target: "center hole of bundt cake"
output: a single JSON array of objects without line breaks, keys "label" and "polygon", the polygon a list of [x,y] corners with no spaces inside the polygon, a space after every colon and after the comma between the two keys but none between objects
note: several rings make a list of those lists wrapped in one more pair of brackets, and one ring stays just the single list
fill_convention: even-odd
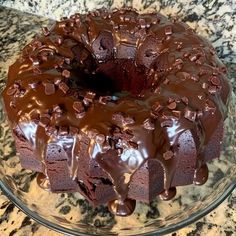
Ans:
[{"label": "center hole of bundt cake", "polygon": [[91,71],[84,72],[82,76],[80,74],[76,79],[76,85],[80,88],[93,91],[99,95],[110,95],[123,96],[128,94],[137,95],[143,90],[147,87],[145,72],[144,68],[138,67],[132,59],[113,59],[115,60],[110,60],[104,63],[99,63],[93,73],[89,72]]}]

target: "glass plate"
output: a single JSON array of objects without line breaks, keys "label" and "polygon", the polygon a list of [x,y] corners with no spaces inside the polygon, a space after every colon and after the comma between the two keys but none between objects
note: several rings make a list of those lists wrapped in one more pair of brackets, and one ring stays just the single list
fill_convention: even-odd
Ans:
[{"label": "glass plate", "polygon": [[152,235],[170,233],[179,229],[197,220],[207,214],[220,204],[233,190],[236,186],[236,143],[235,134],[236,114],[236,99],[234,94],[232,94],[229,109],[229,115],[225,123],[225,136],[223,144],[223,149],[219,160],[215,160],[208,164],[209,172],[209,178],[206,184],[202,186],[196,186],[192,185],[181,187],[177,187],[177,194],[175,198],[169,201],[162,201],[157,199],[150,204],[138,203],[134,214],[128,217],[114,217],[104,205],[93,209],[84,198],[79,193],[57,194],[49,192],[40,188],[37,183],[37,173],[27,170],[21,168],[18,158],[16,154],[10,130],[4,115],[2,103],[0,105],[0,120],[1,124],[0,135],[0,141],[1,145],[0,152],[1,156],[0,161],[0,188],[8,197],[12,202],[30,217],[45,226],[62,233],[72,235],[115,235],[119,234],[126,235]]},{"label": "glass plate", "polygon": [[67,235],[155,235],[159,235],[173,232],[199,219],[210,212],[222,202],[233,190],[236,186],[236,140],[235,136],[236,112],[236,98],[232,93],[229,109],[229,114],[228,118],[225,122],[225,135],[220,160],[215,160],[208,164],[209,172],[209,178],[206,184],[202,186],[195,186],[193,185],[177,188],[177,195],[170,201],[162,201],[158,199],[149,204],[138,203],[134,214],[128,217],[123,218],[114,216],[108,212],[107,208],[103,206],[93,209],[83,197],[79,193],[61,194],[57,194],[48,192],[37,186],[37,174],[28,170],[22,169],[15,151],[14,144],[9,127],[4,115],[2,104],[0,101],[0,188],[16,206],[33,219],[47,227]]}]

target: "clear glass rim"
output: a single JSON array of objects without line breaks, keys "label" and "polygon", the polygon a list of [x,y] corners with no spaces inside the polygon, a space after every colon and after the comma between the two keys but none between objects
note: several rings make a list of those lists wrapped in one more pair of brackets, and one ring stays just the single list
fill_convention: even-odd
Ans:
[{"label": "clear glass rim", "polygon": [[[163,235],[167,234],[172,233],[198,220],[208,214],[212,211],[224,201],[232,192],[236,187],[236,179],[230,183],[222,194],[216,199],[206,207],[199,211],[195,213],[194,213],[184,220],[164,228],[159,228],[159,229],[152,232],[138,234],[141,235],[151,235],[149,236],[156,235],[158,232],[158,235]],[[1,180],[0,181],[0,188],[2,191],[15,206],[24,212],[24,213],[37,222],[46,227],[53,230],[66,235],[79,235],[84,236],[93,235],[95,234],[84,233],[80,232],[60,226],[49,221],[36,214],[36,213],[32,211],[19,199],[10,191],[10,187],[5,183]],[[113,234],[111,233],[111,235],[115,235]]]}]

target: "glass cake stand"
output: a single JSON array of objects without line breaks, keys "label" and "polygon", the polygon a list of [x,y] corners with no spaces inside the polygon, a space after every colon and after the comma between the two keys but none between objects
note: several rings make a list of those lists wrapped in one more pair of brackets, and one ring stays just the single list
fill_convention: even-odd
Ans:
[{"label": "glass cake stand", "polygon": [[3,111],[2,102],[0,105],[0,142],[2,146],[0,149],[0,187],[3,192],[13,203],[30,217],[45,226],[59,232],[70,235],[151,235],[171,233],[201,218],[210,212],[226,199],[236,186],[236,141],[235,134],[236,114],[236,96],[232,94],[230,102],[228,119],[225,122],[225,134],[221,156],[219,160],[215,160],[208,164],[209,172],[209,178],[206,184],[202,186],[196,186],[192,185],[177,188],[177,194],[174,199],[167,201],[162,201],[157,199],[150,204],[138,203],[135,211],[133,215],[126,217],[114,217],[104,205],[93,209],[84,198],[78,193],[67,193],[57,194],[49,192],[40,188],[37,183],[37,173],[28,170],[22,169],[15,151],[14,144],[8,124]]}]

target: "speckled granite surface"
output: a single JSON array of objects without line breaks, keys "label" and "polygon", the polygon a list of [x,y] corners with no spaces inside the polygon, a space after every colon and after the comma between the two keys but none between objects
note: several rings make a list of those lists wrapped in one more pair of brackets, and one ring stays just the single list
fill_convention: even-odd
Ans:
[{"label": "speckled granite surface", "polygon": [[[30,39],[32,36],[38,29],[40,25],[45,25],[49,23],[49,21],[37,16],[30,16],[25,14],[23,17],[18,11],[10,10],[0,7],[0,29],[1,35],[0,46],[1,50],[0,59],[0,91],[3,88],[8,66],[13,62],[12,56],[15,52],[20,50]],[[171,235],[186,235],[190,236],[201,235],[213,235],[218,236],[225,235],[227,236],[232,235],[236,235],[236,191],[234,191],[229,198],[214,211],[199,221]],[[29,235],[51,235],[56,236],[60,234],[51,231],[36,223],[19,210],[2,194],[0,194],[0,235],[6,236],[9,235],[13,236],[14,235],[20,236]],[[231,66],[232,73],[236,74],[236,66],[232,65]],[[233,86],[235,91],[236,87],[235,80],[232,79]]]}]

